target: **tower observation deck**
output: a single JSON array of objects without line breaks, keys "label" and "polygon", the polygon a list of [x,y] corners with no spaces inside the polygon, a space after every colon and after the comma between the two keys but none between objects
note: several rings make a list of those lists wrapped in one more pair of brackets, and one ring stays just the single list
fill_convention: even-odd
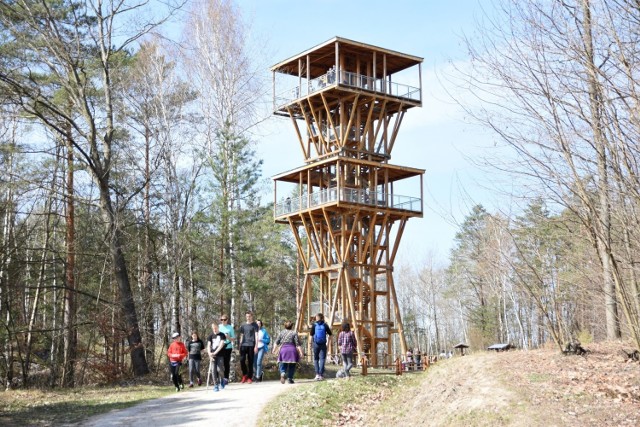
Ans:
[{"label": "tower observation deck", "polygon": [[308,334],[308,327],[317,312],[322,312],[334,333],[328,352],[336,352],[336,340],[342,321],[349,321],[357,337],[359,353],[365,355],[373,366],[389,365],[395,356],[407,350],[393,277],[393,263],[408,219],[423,216],[423,170],[390,164],[391,155],[404,115],[410,108],[422,106],[421,73],[421,58],[342,38],[336,37],[273,66],[273,114],[291,118],[304,161],[302,166],[274,177],[274,217],[276,222],[288,224],[293,234],[304,271],[304,279],[300,285],[296,329],[302,337]]}]

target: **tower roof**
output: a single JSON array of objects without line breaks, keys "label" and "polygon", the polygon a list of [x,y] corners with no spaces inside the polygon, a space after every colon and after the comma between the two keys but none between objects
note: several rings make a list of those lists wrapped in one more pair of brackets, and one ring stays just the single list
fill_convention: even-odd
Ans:
[{"label": "tower roof", "polygon": [[[302,63],[304,68],[306,61],[308,55],[310,59],[310,78],[315,78],[326,73],[328,69],[335,65],[336,61],[336,42],[341,52],[349,54],[349,56],[359,56],[371,58],[375,52],[376,55],[383,54],[386,58],[386,64],[387,74],[393,74],[421,63],[424,58],[406,54],[372,45],[336,36],[329,40],[278,63],[271,67],[271,71],[298,76],[299,70],[300,59],[305,59]],[[381,56],[376,62],[376,75],[382,75],[384,63]]]}]

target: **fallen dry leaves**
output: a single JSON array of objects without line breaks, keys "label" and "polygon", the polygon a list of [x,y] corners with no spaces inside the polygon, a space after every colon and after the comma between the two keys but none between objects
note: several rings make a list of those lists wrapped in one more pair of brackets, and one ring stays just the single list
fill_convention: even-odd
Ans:
[{"label": "fallen dry leaves", "polygon": [[640,363],[626,359],[622,350],[630,351],[633,347],[619,342],[583,345],[590,352],[585,356],[563,355],[556,349],[545,349],[496,353],[482,352],[445,361],[433,367],[416,386],[409,389],[390,391],[384,389],[364,401],[346,405],[331,425],[348,426],[381,425],[416,425],[439,426],[498,425],[521,426],[542,425],[621,426],[640,426]]}]

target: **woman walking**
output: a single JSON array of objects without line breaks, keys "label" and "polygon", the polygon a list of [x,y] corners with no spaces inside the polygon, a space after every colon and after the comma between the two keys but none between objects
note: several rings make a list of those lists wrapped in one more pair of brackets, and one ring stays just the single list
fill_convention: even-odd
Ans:
[{"label": "woman walking", "polygon": [[191,334],[191,338],[186,343],[186,347],[189,354],[189,388],[193,387],[196,380],[199,387],[202,384],[200,371],[201,353],[204,348],[204,344],[195,330]]},{"label": "woman walking", "polygon": [[233,343],[235,339],[235,334],[233,326],[230,323],[229,318],[226,314],[222,314],[219,319],[221,323],[219,325],[219,332],[220,332],[226,335],[225,347],[222,354],[223,356],[224,371],[223,384],[225,386],[229,383],[230,367],[230,362],[233,349]]},{"label": "woman walking", "polygon": [[270,342],[270,337],[268,333],[261,320],[257,320],[256,322],[259,328],[258,335],[258,352],[255,359],[254,364],[254,369],[255,377],[257,382],[261,382],[263,377],[263,360],[264,356],[268,350],[268,346]]},{"label": "woman walking", "polygon": [[280,381],[283,385],[287,379],[289,384],[294,384],[294,377],[297,363],[303,355],[302,350],[297,332],[293,330],[293,323],[290,321],[284,321],[284,327],[285,329],[280,332],[276,341],[276,347],[274,347],[274,355],[276,352],[276,348],[279,348],[278,355],[278,359],[280,370]]},{"label": "woman walking", "polygon": [[346,321],[342,323],[341,331],[338,337],[338,345],[342,355],[344,372],[347,379],[351,379],[350,371],[353,366],[353,354],[357,346],[357,344],[354,332],[350,330],[349,322]]}]

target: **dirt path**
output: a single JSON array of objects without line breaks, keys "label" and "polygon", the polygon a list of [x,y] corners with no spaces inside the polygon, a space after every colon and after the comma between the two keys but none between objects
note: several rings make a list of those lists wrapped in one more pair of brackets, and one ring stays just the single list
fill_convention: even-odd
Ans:
[{"label": "dirt path", "polygon": [[154,426],[152,427],[183,425],[196,426],[210,426],[214,423],[221,422],[225,427],[240,426],[254,426],[263,407],[274,397],[281,393],[296,387],[297,385],[282,384],[278,381],[270,381],[256,384],[232,384],[219,392],[213,392],[211,388],[207,391],[204,386],[192,389],[188,389],[160,399],[151,400],[127,409],[92,417],[81,424],[84,426],[103,427],[112,426]]}]

